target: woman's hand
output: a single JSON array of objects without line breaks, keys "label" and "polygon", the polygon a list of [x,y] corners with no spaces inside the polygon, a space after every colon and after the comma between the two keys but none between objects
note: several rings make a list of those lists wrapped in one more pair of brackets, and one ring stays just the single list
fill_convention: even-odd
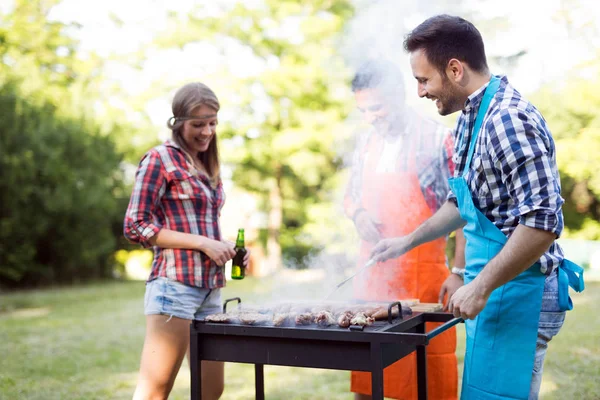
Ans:
[{"label": "woman's hand", "polygon": [[200,249],[205,253],[219,266],[224,266],[226,262],[232,259],[236,254],[233,243],[226,241],[220,241],[204,238],[203,242]]},{"label": "woman's hand", "polygon": [[[244,266],[245,267],[247,268],[249,263],[250,257],[250,251],[247,247],[246,249],[246,253],[243,260]],[[223,242],[235,248],[235,243],[231,241],[225,240],[223,240]],[[233,251],[235,252],[235,250]],[[233,254],[235,255],[235,253]]]},{"label": "woman's hand", "polygon": [[244,267],[248,268],[250,257],[250,251],[247,247],[246,249],[246,254],[245,254],[243,262],[244,262]]}]

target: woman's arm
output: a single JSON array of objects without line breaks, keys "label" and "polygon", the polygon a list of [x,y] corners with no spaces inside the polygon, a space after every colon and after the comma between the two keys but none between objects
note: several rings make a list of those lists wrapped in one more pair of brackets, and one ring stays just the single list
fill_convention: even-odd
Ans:
[{"label": "woman's arm", "polygon": [[209,238],[205,236],[179,232],[167,229],[161,229],[157,234],[148,240],[153,246],[157,246],[162,248],[183,249],[188,249],[201,251],[208,255],[216,264],[221,266],[234,257],[236,253],[232,244],[228,242],[215,240]]}]

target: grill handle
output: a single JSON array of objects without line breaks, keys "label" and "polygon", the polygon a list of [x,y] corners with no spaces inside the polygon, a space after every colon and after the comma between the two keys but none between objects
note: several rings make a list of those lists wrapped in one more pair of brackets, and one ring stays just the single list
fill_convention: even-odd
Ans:
[{"label": "grill handle", "polygon": [[388,306],[388,320],[389,324],[392,324],[393,322],[393,314],[392,310],[394,306],[397,306],[398,308],[400,321],[401,320],[403,319],[401,302],[397,301],[392,303]]},{"label": "grill handle", "polygon": [[237,297],[233,297],[235,298],[226,299],[223,305],[223,313],[226,313],[227,305],[228,303],[232,301],[236,301],[237,299],[237,303],[238,307],[240,306],[241,302],[241,298]]},{"label": "grill handle", "polygon": [[464,322],[462,318],[458,317],[460,318],[454,318],[448,321],[436,328],[432,330],[426,334],[428,340],[430,340],[440,334],[452,327],[462,322]]}]

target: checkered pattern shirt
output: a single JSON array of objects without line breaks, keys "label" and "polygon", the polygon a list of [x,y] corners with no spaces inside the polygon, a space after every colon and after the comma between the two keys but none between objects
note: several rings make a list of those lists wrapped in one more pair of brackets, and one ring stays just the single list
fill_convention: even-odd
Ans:
[{"label": "checkered pattern shirt", "polygon": [[[418,177],[420,188],[426,202],[433,213],[438,210],[446,200],[449,190],[448,180],[454,172],[454,164],[452,160],[454,145],[451,130],[436,122],[410,111],[405,115],[409,116],[408,128],[406,130],[404,145],[397,156],[397,168],[403,170],[413,168]],[[355,149],[353,156],[350,177],[346,191],[344,202],[345,213],[349,218],[353,218],[357,210],[361,208],[362,182],[366,151],[370,140],[374,140],[377,133],[372,130],[367,132],[359,132]],[[410,158],[415,159],[416,165],[411,165]]]},{"label": "checkered pattern shirt", "polygon": [[[216,240],[221,240],[219,222],[220,211],[224,203],[225,196],[221,182],[216,188],[212,188],[206,176],[190,172],[195,170],[187,162],[183,151],[171,140],[146,152],[139,165],[131,197],[124,221],[124,235],[130,241],[150,248],[149,239],[158,233],[162,227],[170,230],[204,236]],[[223,268],[219,267],[204,252],[188,249],[169,249],[155,246],[151,272],[148,282],[162,276],[190,286],[205,288],[223,287],[225,283]]]},{"label": "checkered pattern shirt", "polygon": [[[465,177],[475,205],[490,221],[508,237],[519,224],[555,233],[558,237],[563,229],[562,205],[564,201],[560,195],[560,180],[556,162],[555,145],[549,129],[540,112],[515,89],[511,86],[506,77],[502,75],[500,86],[488,109],[478,136],[471,165]],[[456,165],[455,176],[462,175],[467,159],[468,147],[478,110],[488,83],[470,95],[457,122],[454,160]],[[555,241],[540,260],[542,272],[549,274],[564,259],[562,250]],[[455,195],[450,192],[448,198],[455,201]]]}]

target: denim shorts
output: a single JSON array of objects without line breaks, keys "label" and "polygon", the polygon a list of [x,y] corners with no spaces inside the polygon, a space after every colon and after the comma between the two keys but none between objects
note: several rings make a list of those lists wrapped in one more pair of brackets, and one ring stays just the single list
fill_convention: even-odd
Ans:
[{"label": "denim shorts", "polygon": [[530,392],[528,400],[538,400],[539,392],[541,386],[544,362],[549,343],[559,332],[564,322],[566,313],[565,311],[560,311],[558,300],[558,288],[557,271],[555,270],[546,278],[538,329],[538,334],[535,359]]},{"label": "denim shorts", "polygon": [[189,320],[203,318],[208,315],[216,313],[220,313],[222,309],[220,288],[211,289],[199,288],[185,285],[179,282],[162,277],[160,277],[147,283],[146,287],[144,303],[144,311],[145,315],[163,314]]}]

